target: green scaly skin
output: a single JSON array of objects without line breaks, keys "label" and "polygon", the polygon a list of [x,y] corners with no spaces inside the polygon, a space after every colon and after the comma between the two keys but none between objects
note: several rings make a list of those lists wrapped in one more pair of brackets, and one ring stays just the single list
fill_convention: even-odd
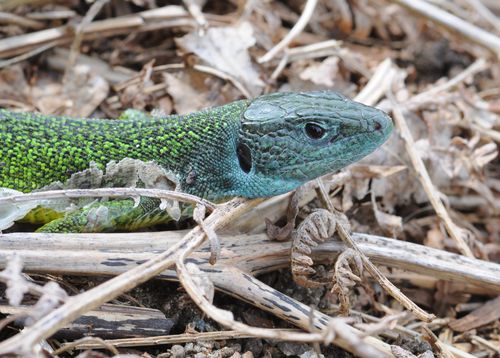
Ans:
[{"label": "green scaly skin", "polygon": [[[15,113],[0,109],[0,186],[27,192],[41,188],[55,181],[65,181],[72,174],[87,169],[93,161],[103,170],[108,162],[129,158],[155,162],[175,175],[182,191],[212,200],[219,200],[236,196],[252,198],[276,195],[292,190],[308,181],[357,161],[379,147],[391,133],[392,121],[384,112],[352,101],[335,92],[322,91],[299,93],[278,93],[262,96],[252,100],[244,100],[183,116],[152,117],[132,111],[117,120],[67,118],[28,113]],[[91,205],[79,212],[71,213],[44,226],[43,231],[88,232],[134,229],[168,220],[167,216],[158,208],[157,201],[143,198],[138,206],[131,200],[117,200]]]}]

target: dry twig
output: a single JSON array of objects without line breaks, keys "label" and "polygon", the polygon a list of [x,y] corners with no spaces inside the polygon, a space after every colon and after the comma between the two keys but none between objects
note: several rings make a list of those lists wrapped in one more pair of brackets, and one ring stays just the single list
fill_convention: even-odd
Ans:
[{"label": "dry twig", "polygon": [[313,14],[315,8],[317,4],[317,0],[307,0],[306,4],[302,13],[299,19],[289,32],[283,39],[264,55],[257,60],[260,64],[268,62],[272,59],[281,51],[286,48],[289,44],[305,27],[309,21]]},{"label": "dry twig", "polygon": [[438,191],[433,184],[422,160],[415,150],[413,138],[404,118],[402,111],[391,93],[388,91],[388,96],[392,103],[394,118],[396,125],[405,144],[406,149],[414,168],[418,179],[422,185],[436,213],[445,225],[448,232],[456,244],[460,252],[464,255],[470,257],[475,257],[467,243],[470,238],[471,233],[465,229],[459,227],[453,222],[442,202]]}]

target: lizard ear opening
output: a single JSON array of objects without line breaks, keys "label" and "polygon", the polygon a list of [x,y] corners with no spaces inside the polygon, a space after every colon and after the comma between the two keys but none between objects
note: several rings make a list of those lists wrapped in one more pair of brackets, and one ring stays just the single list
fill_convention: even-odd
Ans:
[{"label": "lizard ear opening", "polygon": [[252,167],[252,157],[251,152],[247,145],[246,145],[242,143],[238,143],[236,150],[236,152],[240,168],[246,173],[249,173]]}]

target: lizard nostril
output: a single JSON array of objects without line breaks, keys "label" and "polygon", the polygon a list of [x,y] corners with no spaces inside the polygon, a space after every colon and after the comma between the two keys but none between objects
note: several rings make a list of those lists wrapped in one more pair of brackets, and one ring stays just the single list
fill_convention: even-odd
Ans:
[{"label": "lizard nostril", "polygon": [[375,120],[374,127],[376,131],[380,131],[382,128],[382,124],[381,126],[380,122],[376,121]]}]

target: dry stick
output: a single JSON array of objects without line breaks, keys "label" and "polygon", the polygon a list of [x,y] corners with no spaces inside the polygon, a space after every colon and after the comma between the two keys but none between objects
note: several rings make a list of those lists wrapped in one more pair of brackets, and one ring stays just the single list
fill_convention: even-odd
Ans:
[{"label": "dry stick", "polygon": [[317,0],[307,0],[306,4],[303,11],[296,24],[292,28],[288,34],[276,45],[264,55],[257,60],[261,64],[269,61],[275,57],[278,53],[288,46],[288,45],[296,36],[300,34],[307,24],[312,16],[312,15],[317,4]]},{"label": "dry stick", "polygon": [[306,59],[321,57],[325,57],[335,55],[341,56],[345,50],[341,46],[342,42],[337,40],[327,40],[311,44],[294,47],[295,48],[286,49],[286,51],[288,58],[287,62],[291,62],[299,60]]},{"label": "dry stick", "polygon": [[438,85],[433,84],[429,90],[425,91],[413,96],[402,104],[404,108],[413,109],[418,106],[430,100],[434,101],[437,95],[442,92],[446,91],[456,86],[471,77],[478,73],[488,69],[488,65],[487,61],[483,58],[479,58],[461,72],[446,82]]},{"label": "dry stick", "polygon": [[468,22],[422,0],[391,0],[394,2],[435,22],[445,27],[494,52],[497,57],[500,57],[500,38]]},{"label": "dry stick", "polygon": [[420,182],[440,220],[442,221],[451,237],[455,242],[460,252],[464,255],[470,257],[474,257],[473,253],[465,241],[462,235],[466,235],[466,231],[455,224],[450,217],[439,197],[438,191],[433,184],[430,178],[426,168],[422,160],[416,151],[414,141],[411,133],[407,125],[401,109],[391,92],[387,91],[387,96],[392,103],[393,115],[395,123],[404,142],[406,149],[416,173],[417,178]]},{"label": "dry stick", "polygon": [[[164,7],[119,17],[96,21],[89,24],[83,31],[83,35],[84,39],[93,39],[127,33],[133,30],[138,32],[151,31],[163,28],[182,26],[192,27],[196,26],[195,21],[187,16],[189,15],[182,7],[169,5]],[[67,25],[11,37],[0,39],[0,58],[17,55],[34,48],[50,42],[57,42],[57,44],[63,44],[71,42],[73,36]],[[209,21],[216,24],[227,23],[222,16],[213,15],[207,16]]]},{"label": "dry stick", "polygon": [[[365,268],[372,276],[386,291],[390,295],[422,321],[429,322],[436,318],[434,314],[429,314],[419,307],[405,295],[384,276],[378,269],[359,248],[353,240],[351,236],[345,228],[339,223],[337,223],[337,229],[342,240],[348,247],[353,249],[358,254],[362,261]],[[326,205],[328,210],[333,213],[337,212],[326,191],[323,184],[319,179],[317,181],[320,197]]]},{"label": "dry stick", "polygon": [[488,22],[499,32],[500,32],[500,19],[486,6],[479,0],[466,0],[479,14],[484,19]]},{"label": "dry stick", "polygon": [[[206,65],[200,65],[196,64],[191,68],[199,72],[209,74],[229,82],[237,89],[247,98],[251,98],[253,97],[245,86],[235,77],[231,75]],[[173,64],[161,65],[153,67],[153,72],[158,72],[172,70],[176,70],[185,69],[186,65],[183,63]],[[124,82],[114,86],[115,90],[117,91],[121,90],[130,85],[137,83],[142,79],[139,73],[137,75]],[[118,100],[117,96],[109,98],[109,101]]]},{"label": "dry stick", "polygon": [[[104,342],[115,347],[135,347],[159,345],[171,345],[180,343],[184,343],[196,341],[203,341],[226,340],[246,338],[252,338],[252,335],[247,334],[232,330],[228,331],[203,332],[195,333],[187,333],[175,335],[148,337],[133,338],[113,339],[105,340]],[[76,345],[72,345],[71,348],[82,349],[94,349],[103,347],[100,343],[84,342],[75,341]],[[281,331],[300,332],[299,330],[293,329],[278,329]],[[71,343],[66,343],[60,348],[64,348]],[[54,352],[59,354],[59,351]]]},{"label": "dry stick", "polygon": [[[485,128],[476,124],[471,124],[470,126],[466,126],[464,125],[463,127],[467,129],[471,128],[474,130],[487,137],[489,137],[497,142],[500,142],[500,132],[492,129]],[[459,125],[462,126],[460,123]]]},{"label": "dry stick", "polygon": [[[61,348],[53,352],[54,356],[70,349],[78,349],[82,350],[91,349],[97,349],[101,348],[105,345],[117,348],[124,347],[137,347],[163,345],[170,345],[182,343],[202,341],[228,340],[254,337],[247,334],[243,334],[237,331],[218,331],[210,332],[188,333],[181,334],[149,337],[128,338],[101,340],[102,339],[97,340],[92,337],[87,337],[71,342],[62,344]],[[290,331],[299,331],[290,329]],[[280,330],[285,331],[285,329]]]},{"label": "dry stick", "polygon": [[[11,252],[15,252],[24,260],[26,272],[50,272],[59,274],[116,275],[148,259],[161,249],[173,245],[184,237],[183,233],[173,232],[156,233],[86,234],[36,234],[30,233],[1,235],[0,265],[4,265]],[[254,235],[226,236],[223,240],[225,254],[215,267],[207,264],[208,252],[199,250],[191,256],[197,263],[203,263],[201,268],[220,290],[252,304],[306,330],[309,322],[309,308],[272,289],[246,273],[256,274],[273,270],[287,265],[289,248],[285,242],[270,242],[265,235]],[[462,280],[480,285],[485,284],[490,288],[489,293],[500,292],[500,265],[469,258],[419,245],[378,237],[356,234],[355,239],[358,245],[378,264],[412,270],[448,280]],[[314,259],[322,262],[331,260],[331,256],[343,251],[346,246],[337,241],[324,243],[313,250]],[[364,342],[387,352],[387,345],[371,337],[367,337]],[[315,311],[315,326],[324,327],[328,322],[328,318]],[[165,271],[158,277],[162,279],[175,279],[175,274],[171,271]],[[352,349],[345,340],[339,339],[334,343],[348,350]],[[121,263],[110,267],[109,262]],[[29,250],[24,249],[27,245],[31,245]]]},{"label": "dry stick", "polygon": [[102,349],[104,348],[110,351],[114,355],[118,355],[120,354],[118,350],[115,345],[106,341],[101,338],[97,337],[86,337],[64,344],[59,348],[51,353],[55,357],[67,351],[78,347],[86,344],[90,345],[94,345],[96,349]]},{"label": "dry stick", "polygon": [[26,60],[30,58],[48,50],[58,45],[58,41],[54,41],[35,48],[32,50],[15,57],[10,58],[6,60],[0,60],[0,69],[1,69]]},{"label": "dry stick", "polygon": [[[182,249],[186,253],[192,251],[202,244],[205,238],[204,233],[199,227],[195,227],[178,243],[152,259],[102,284],[79,295],[71,297],[66,303],[48,314],[33,325],[15,336],[0,343],[0,356],[12,352],[22,355],[33,352],[35,345],[42,340],[51,336],[65,325],[77,318],[86,311],[93,309],[125,292],[154,277],[171,266],[175,261]],[[250,209],[260,202],[260,200],[247,201],[238,198],[218,207],[207,220],[206,225],[214,230],[228,224],[238,215]]]},{"label": "dry stick", "polygon": [[[168,231],[164,232],[97,234],[58,234],[24,233],[0,234],[0,268],[5,267],[9,257],[15,253],[23,260],[25,272],[85,275],[115,275],[123,272],[141,262],[146,261],[165,248],[175,245],[187,232]],[[444,280],[483,288],[480,292],[487,295],[500,294],[500,265],[424,246],[377,236],[362,234],[352,234],[353,238],[358,246],[375,264],[413,272],[430,277],[434,280]],[[216,264],[236,268],[255,275],[276,270],[289,265],[289,242],[270,242],[265,234],[251,235],[222,235],[221,243],[224,254]],[[339,241],[328,241],[313,249],[312,258],[317,262],[327,262],[347,247]],[[198,262],[207,262],[209,253],[205,251],[198,251],[192,255]],[[161,278],[174,278],[172,271],[162,273]],[[108,262],[121,262],[121,266],[108,266]],[[464,292],[477,292],[468,290]],[[202,268],[212,267],[208,265]]]},{"label": "dry stick", "polygon": [[[211,304],[205,296],[199,289],[183,263],[189,254],[185,251],[178,256],[176,261],[177,275],[183,287],[197,306],[206,314],[220,324],[231,329],[257,337],[261,338],[285,340],[296,342],[321,342],[326,345],[327,344],[334,343],[347,350],[359,356],[367,358],[383,355],[387,357],[387,353],[382,345],[364,342],[360,336],[360,334],[347,324],[343,318],[330,318],[326,326],[321,331],[308,333],[293,332],[254,327],[245,324],[234,320],[233,314],[229,311],[220,309]],[[259,293],[258,285],[267,286],[252,278],[254,281],[251,287],[247,285],[247,290],[254,291],[253,293]],[[232,282],[236,285],[239,283],[248,281],[250,277],[242,280],[241,276],[243,273],[241,272],[234,275]],[[266,294],[275,290],[270,287],[265,287],[267,288],[261,293]],[[314,310],[311,310],[311,314],[314,314]],[[272,296],[273,299],[279,298]],[[287,301],[282,303],[286,305]]]},{"label": "dry stick", "polygon": [[493,343],[488,341],[480,336],[474,335],[471,338],[471,342],[474,344],[481,346],[493,352],[496,356],[500,356],[500,348]]},{"label": "dry stick", "polygon": [[454,358],[454,355],[447,349],[448,347],[442,342],[440,340],[427,326],[422,326],[423,332],[423,336],[428,343],[433,347],[435,352],[436,352],[438,357],[443,358]]},{"label": "dry stick", "polygon": [[204,16],[202,12],[201,8],[197,1],[191,0],[183,0],[184,3],[187,8],[187,9],[198,25],[199,27],[199,35],[202,36],[204,35],[205,31],[208,27],[208,22]]},{"label": "dry stick", "polygon": [[216,205],[207,200],[198,197],[193,195],[180,192],[160,189],[132,188],[98,188],[94,189],[76,189],[54,190],[39,192],[31,192],[31,193],[0,197],[0,204],[44,200],[62,198],[100,197],[130,197],[135,198],[143,196],[161,199],[168,199],[203,205],[211,210],[215,209]]},{"label": "dry stick", "polygon": [[396,73],[396,71],[393,66],[390,58],[387,58],[378,65],[373,75],[370,80],[362,90],[358,94],[355,98],[355,100],[364,104],[369,105],[375,105],[380,98],[385,94],[386,90],[391,84]]},{"label": "dry stick", "polygon": [[0,24],[13,24],[18,26],[25,27],[36,30],[44,28],[45,24],[41,21],[39,21],[10,13],[6,12],[0,12]]},{"label": "dry stick", "polygon": [[109,0],[98,0],[93,3],[80,23],[77,27],[73,41],[70,48],[70,51],[67,62],[63,77],[63,83],[65,83],[68,79],[69,74],[75,63],[78,55],[80,51],[80,46],[83,40],[84,31],[101,10],[102,8]]}]

